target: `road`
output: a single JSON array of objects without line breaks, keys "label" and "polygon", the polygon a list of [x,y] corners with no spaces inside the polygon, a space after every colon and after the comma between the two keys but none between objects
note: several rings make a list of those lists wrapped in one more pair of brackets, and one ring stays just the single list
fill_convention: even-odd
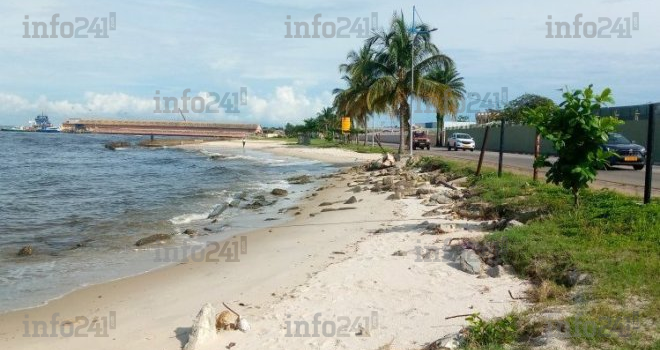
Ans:
[{"label": "road", "polygon": [[[598,188],[610,188],[636,195],[643,196],[644,184],[645,170],[638,171],[632,170],[632,167],[617,166],[609,170],[602,170],[598,172],[597,180],[593,183],[593,187]],[[533,156],[522,154],[504,153],[503,158],[504,169],[518,173],[527,174],[531,176],[533,172]],[[449,151],[445,148],[440,148],[432,147],[430,151],[424,150],[416,150],[413,154],[434,155],[438,155],[444,157],[477,162],[479,157],[479,150],[472,151]],[[653,197],[660,196],[660,166],[654,166],[653,170],[652,193]],[[496,152],[486,152],[484,158],[484,165],[497,167],[499,154]],[[540,177],[544,177],[547,168],[540,169]],[[383,144],[394,148],[398,148],[398,144]]]}]

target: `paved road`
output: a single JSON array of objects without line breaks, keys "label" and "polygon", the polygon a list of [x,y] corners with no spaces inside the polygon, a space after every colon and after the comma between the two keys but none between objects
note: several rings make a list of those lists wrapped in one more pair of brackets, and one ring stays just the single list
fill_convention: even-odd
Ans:
[{"label": "paved road", "polygon": [[[645,170],[639,171],[632,170],[632,167],[618,166],[608,170],[599,171],[596,182],[593,185],[598,188],[609,188],[616,189],[641,196],[643,196]],[[504,168],[508,170],[531,175],[532,173],[533,155],[505,153],[503,156]],[[430,151],[424,150],[417,150],[413,152],[416,154],[439,155],[445,157],[477,162],[479,157],[479,149],[473,152],[467,151],[449,151],[445,148],[438,148],[432,147]],[[653,170],[652,193],[654,197],[660,196],[660,166],[654,166]],[[484,165],[493,166],[497,166],[499,154],[496,152],[486,152],[484,158]],[[544,177],[546,170],[541,168],[540,173],[540,177]],[[397,148],[399,144],[386,144],[391,147]]]}]

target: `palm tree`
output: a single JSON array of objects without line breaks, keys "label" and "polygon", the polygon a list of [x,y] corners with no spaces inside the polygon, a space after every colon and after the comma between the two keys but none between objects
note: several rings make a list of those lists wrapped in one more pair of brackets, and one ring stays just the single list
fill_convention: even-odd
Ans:
[{"label": "palm tree", "polygon": [[446,85],[448,89],[443,97],[442,108],[436,108],[436,119],[437,123],[436,130],[436,147],[442,146],[444,142],[444,138],[441,140],[440,136],[442,131],[444,135],[444,118],[447,113],[454,118],[458,111],[459,104],[464,98],[466,92],[462,77],[460,77],[455,65],[453,63],[446,67],[442,66],[437,66],[428,73],[426,78],[437,82]]},{"label": "palm tree", "polygon": [[317,114],[317,118],[321,127],[323,127],[325,137],[328,137],[329,133],[329,129],[333,131],[333,139],[334,137],[334,130],[332,130],[336,122],[336,115],[332,107],[325,107],[320,110]]},{"label": "palm tree", "polygon": [[[349,65],[352,76],[363,76],[368,77],[367,109],[376,113],[390,113],[393,117],[398,117],[400,125],[400,140],[398,153],[402,153],[407,133],[410,127],[410,105],[407,99],[413,94],[438,108],[442,108],[441,104],[447,88],[445,84],[426,78],[427,73],[438,66],[448,66],[453,62],[449,57],[441,53],[435,45],[431,43],[429,27],[424,24],[411,28],[406,24],[403,14],[399,15],[394,13],[389,29],[377,32],[367,40],[366,46],[375,48],[375,54],[372,59],[364,64]],[[413,78],[411,67],[414,62],[415,67],[414,72],[414,87],[411,87]]]},{"label": "palm tree", "polygon": [[339,69],[343,74],[342,79],[346,82],[347,88],[337,88],[333,90],[333,94],[335,94],[334,105],[341,116],[350,116],[356,120],[357,124],[366,125],[370,110],[367,102],[368,88],[371,83],[371,78],[366,67],[373,59],[375,54],[368,43],[362,47],[358,52],[354,51],[349,52],[347,56],[348,63],[340,65]]}]

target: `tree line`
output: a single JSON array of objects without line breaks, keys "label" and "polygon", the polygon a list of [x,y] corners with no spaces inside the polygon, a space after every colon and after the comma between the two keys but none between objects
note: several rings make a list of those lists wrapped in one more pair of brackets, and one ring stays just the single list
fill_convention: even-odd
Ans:
[{"label": "tree line", "polygon": [[[366,131],[368,120],[375,115],[388,115],[399,122],[400,135],[398,152],[402,154],[404,145],[408,144],[413,98],[435,108],[437,125],[436,134],[436,146],[442,146],[440,136],[446,116],[456,119],[460,102],[465,98],[466,90],[454,60],[440,51],[431,41],[432,29],[426,24],[422,23],[413,27],[407,24],[403,14],[394,12],[388,28],[375,30],[359,49],[349,51],[345,62],[338,66],[344,86],[333,90],[334,99],[332,106],[323,108],[316,117],[307,119],[300,125],[287,124],[285,130],[288,137],[302,133],[321,134],[332,140],[340,130],[341,116],[349,116],[359,128],[354,126],[351,133]],[[605,104],[613,102],[609,87],[599,94],[589,84],[588,88],[571,91],[567,88],[563,93],[563,102],[557,106],[550,98],[534,94],[525,94],[507,103],[501,110],[490,110],[493,116],[492,120],[500,120],[531,125],[537,130],[537,144],[542,136],[551,141],[557,152],[558,160],[550,164],[544,156],[538,155],[534,167],[549,166],[547,181],[560,185],[571,191],[578,206],[579,191],[596,178],[597,169],[603,167],[614,153],[602,150],[602,146],[620,122],[616,118],[596,116],[595,111]]]}]

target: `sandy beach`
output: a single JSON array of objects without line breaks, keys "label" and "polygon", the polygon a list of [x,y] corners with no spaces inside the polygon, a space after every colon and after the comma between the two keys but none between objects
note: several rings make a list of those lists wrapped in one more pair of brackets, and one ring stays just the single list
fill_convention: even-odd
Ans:
[{"label": "sandy beach", "polygon": [[[249,322],[252,330],[245,333],[235,330],[223,331],[198,349],[376,349],[391,342],[391,349],[417,349],[450,333],[457,332],[466,324],[464,318],[444,319],[455,315],[477,313],[485,317],[501,316],[510,311],[527,307],[522,301],[510,299],[509,292],[519,296],[528,286],[526,282],[508,274],[495,278],[470,274],[462,271],[454,253],[444,245],[450,238],[483,236],[477,222],[455,219],[442,204],[436,216],[421,216],[432,209],[418,198],[388,199],[390,193],[369,191],[369,185],[363,181],[369,175],[345,171],[319,180],[300,203],[273,222],[271,227],[246,233],[247,251],[234,262],[221,261],[183,262],[141,275],[92,286],[73,292],[44,306],[0,315],[0,349],[180,349],[186,344],[193,320],[204,304],[209,303],[220,311],[224,301]],[[277,142],[248,140],[246,147],[275,154],[317,160],[342,166],[360,164],[381,157],[376,154],[361,154],[333,148],[323,149],[285,145]],[[241,143],[227,141],[184,146],[212,150],[241,147]],[[452,229],[441,235],[422,235],[428,224],[442,224]],[[33,321],[46,323],[48,337],[34,337]],[[435,259],[420,259],[418,252],[437,251]],[[107,330],[95,334],[94,329],[108,320]],[[61,331],[78,329],[67,337]],[[354,195],[355,203],[344,204]]]}]

